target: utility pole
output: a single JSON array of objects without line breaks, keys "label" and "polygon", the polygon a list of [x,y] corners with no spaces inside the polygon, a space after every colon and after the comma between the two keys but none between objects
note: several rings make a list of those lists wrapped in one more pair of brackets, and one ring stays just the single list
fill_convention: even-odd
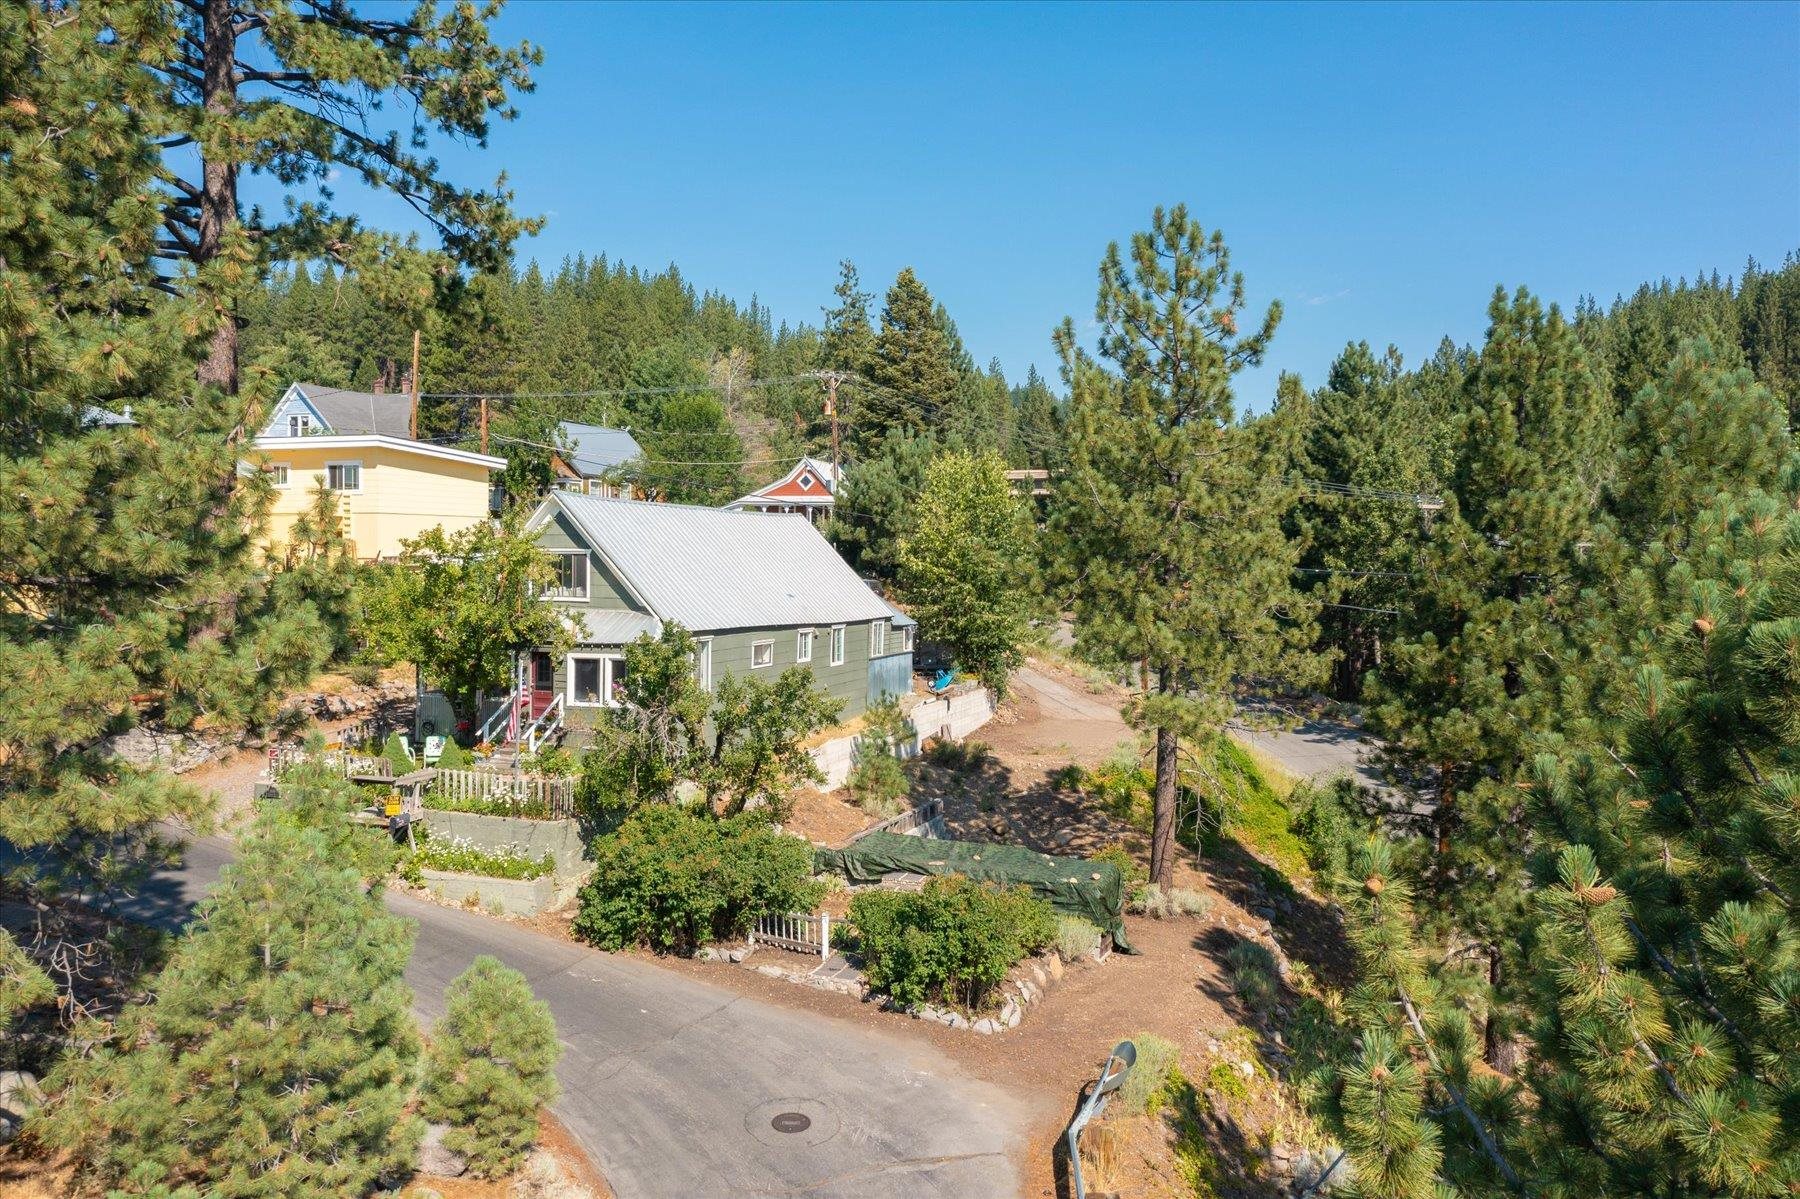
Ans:
[{"label": "utility pole", "polygon": [[416,441],[418,434],[418,415],[420,392],[420,348],[421,334],[419,329],[415,328],[412,341],[411,402],[410,435]]},{"label": "utility pole", "polygon": [[834,496],[839,485],[841,476],[839,460],[840,453],[839,438],[839,422],[837,406],[837,387],[842,376],[837,371],[826,371],[821,376],[827,384],[827,394],[825,406],[825,415],[831,420],[831,438],[833,479],[832,483]]},{"label": "utility pole", "polygon": [[480,398],[480,440],[481,452],[485,455],[488,451],[489,442],[488,435],[488,399],[485,395]]}]

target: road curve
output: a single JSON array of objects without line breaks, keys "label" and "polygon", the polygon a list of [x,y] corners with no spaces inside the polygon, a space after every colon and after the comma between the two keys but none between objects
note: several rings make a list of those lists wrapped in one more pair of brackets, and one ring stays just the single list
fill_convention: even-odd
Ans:
[{"label": "road curve", "polygon": [[[437,1016],[446,986],[479,954],[489,953],[521,971],[554,1013],[566,1051],[557,1070],[563,1093],[554,1110],[599,1165],[620,1199],[709,1199],[716,1196],[1002,1197],[1018,1194],[1019,1181],[1007,1154],[1023,1134],[1024,1118],[1003,1090],[968,1078],[952,1060],[928,1045],[755,1000],[628,958],[581,947],[504,922],[390,892],[388,906],[418,922],[418,940],[407,975],[424,1018]],[[230,858],[229,842],[205,837],[191,842],[183,869],[160,876],[133,901],[134,916],[176,926]]]}]

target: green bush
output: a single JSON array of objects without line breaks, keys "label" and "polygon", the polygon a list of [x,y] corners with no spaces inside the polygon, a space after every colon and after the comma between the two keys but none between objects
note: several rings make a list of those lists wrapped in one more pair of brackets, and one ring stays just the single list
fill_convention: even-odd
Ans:
[{"label": "green bush", "polygon": [[1212,899],[1207,894],[1185,888],[1171,888],[1166,891],[1155,883],[1141,883],[1133,890],[1127,904],[1129,911],[1159,919],[1165,919],[1181,916],[1203,916],[1210,910]]},{"label": "green bush", "polygon": [[588,942],[613,950],[636,944],[662,951],[686,952],[706,942],[745,935],[755,915],[812,910],[824,893],[822,885],[812,881],[812,847],[801,839],[776,832],[755,812],[719,819],[701,808],[651,803],[627,816],[616,830],[593,840],[594,874],[581,890],[573,931]]},{"label": "green bush", "polygon": [[446,993],[446,1011],[433,1029],[420,1096],[422,1113],[430,1120],[452,1125],[444,1145],[466,1157],[472,1174],[494,1179],[513,1172],[536,1141],[538,1107],[555,1099],[558,1089],[552,1070],[561,1052],[555,1022],[547,1005],[535,998],[523,974],[484,954],[453,982]]},{"label": "green bush", "polygon": [[897,1004],[908,1007],[931,1000],[952,1003],[972,1011],[983,1007],[1014,961],[1056,940],[1057,928],[1054,909],[1024,888],[1006,889],[953,876],[929,880],[921,892],[863,891],[852,900],[849,916],[859,938],[866,978],[872,987],[891,996]]},{"label": "green bush", "polygon": [[438,768],[449,770],[467,770],[473,768],[473,755],[452,738],[446,744],[436,764]]},{"label": "green bush", "polygon": [[1352,849],[1364,843],[1376,828],[1362,789],[1350,775],[1340,774],[1322,783],[1301,782],[1289,796],[1293,830],[1302,842],[1308,862],[1318,876],[1328,881],[1342,879]]},{"label": "green bush", "polygon": [[1278,969],[1274,957],[1266,947],[1254,942],[1242,941],[1227,952],[1226,961],[1231,973],[1234,988],[1248,1010],[1258,1015],[1266,1015],[1273,1009],[1279,993]]},{"label": "green bush", "polygon": [[1131,1038],[1136,1050],[1136,1062],[1117,1094],[1116,1101],[1127,1114],[1155,1113],[1164,1104],[1177,1064],[1179,1049],[1173,1042],[1154,1034],[1140,1033]]},{"label": "green bush", "polygon": [[953,741],[941,738],[934,738],[926,744],[925,750],[927,758],[933,765],[959,772],[975,772],[988,764],[992,757],[991,748],[985,743],[977,740]]},{"label": "green bush", "polygon": [[1148,877],[1147,867],[1141,865],[1124,845],[1115,843],[1088,857],[1090,861],[1111,864],[1118,868],[1128,891],[1136,885],[1145,882]]},{"label": "green bush", "polygon": [[379,683],[380,667],[377,663],[359,660],[348,663],[343,668],[343,674],[357,687],[372,688]]},{"label": "green bush", "polygon": [[1099,928],[1081,917],[1059,916],[1057,920],[1055,943],[1056,950],[1063,959],[1071,962],[1092,956],[1100,935]]},{"label": "green bush", "polygon": [[409,773],[416,768],[416,763],[408,754],[405,740],[400,733],[392,731],[384,741],[380,755],[388,760],[396,777]]}]

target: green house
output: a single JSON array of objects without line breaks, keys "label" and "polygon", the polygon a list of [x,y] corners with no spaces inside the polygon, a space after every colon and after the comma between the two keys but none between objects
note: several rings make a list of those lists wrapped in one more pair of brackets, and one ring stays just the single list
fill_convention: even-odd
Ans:
[{"label": "green house", "polygon": [[914,625],[857,576],[806,517],[614,499],[551,491],[526,526],[558,561],[558,586],[542,600],[560,606],[576,635],[577,647],[560,658],[539,648],[519,655],[514,736],[533,724],[543,733],[566,728],[575,741],[613,704],[624,672],[623,647],[642,633],[655,635],[670,621],[686,628],[697,637],[696,675],[709,690],[731,672],[773,677],[797,663],[811,670],[820,686],[844,701],[845,719],[910,688]]}]

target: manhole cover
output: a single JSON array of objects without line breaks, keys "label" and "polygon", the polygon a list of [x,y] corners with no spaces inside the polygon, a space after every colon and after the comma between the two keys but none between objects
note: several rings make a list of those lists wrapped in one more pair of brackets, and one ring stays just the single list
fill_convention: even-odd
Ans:
[{"label": "manhole cover", "polygon": [[769,1100],[752,1108],[745,1115],[745,1129],[755,1139],[769,1146],[787,1150],[821,1145],[833,1139],[839,1131],[839,1121],[832,1109],[818,1100],[802,1097],[786,1097]]}]

